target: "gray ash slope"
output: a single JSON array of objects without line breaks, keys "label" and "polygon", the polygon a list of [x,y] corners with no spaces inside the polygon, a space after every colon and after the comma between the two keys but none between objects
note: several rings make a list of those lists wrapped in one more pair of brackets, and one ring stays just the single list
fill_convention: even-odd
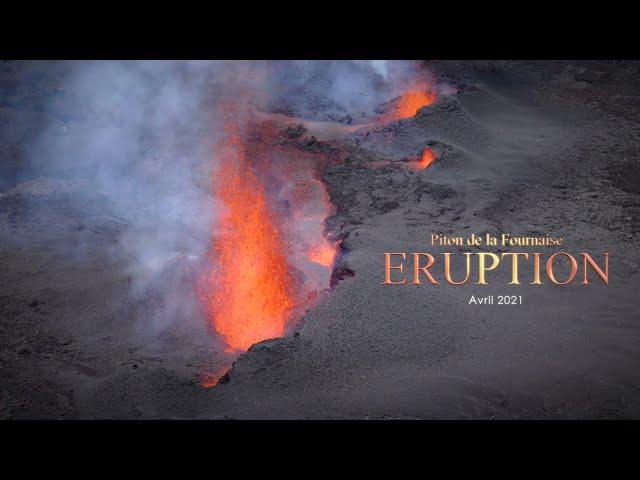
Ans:
[{"label": "gray ash slope", "polygon": [[[640,319],[638,315],[640,209],[638,155],[639,148],[637,63],[581,62],[437,62],[433,70],[458,87],[460,92],[420,111],[416,118],[357,132],[345,143],[351,154],[346,164],[331,166],[323,176],[337,210],[328,227],[345,240],[337,268],[356,273],[339,282],[329,297],[307,313],[294,336],[260,343],[236,360],[227,382],[207,391],[199,386],[197,365],[208,353],[202,338],[172,330],[162,342],[149,344],[135,326],[142,313],[124,302],[128,272],[107,254],[117,232],[128,227],[105,207],[99,194],[80,197],[94,206],[95,216],[73,223],[73,203],[64,199],[82,188],[82,184],[47,186],[47,180],[0,196],[1,259],[0,332],[0,417],[5,418],[638,418],[640,414]],[[522,294],[526,304],[516,307],[468,306],[469,295],[504,294],[507,279],[497,275],[489,287],[382,287],[382,251],[425,251],[430,232],[462,235],[474,232],[563,235],[576,251],[611,252],[610,286],[511,288],[508,293]],[[439,154],[436,163],[423,172],[410,172],[403,160],[418,153],[427,144]],[[86,261],[79,263],[68,245],[55,243],[56,229],[77,229]],[[50,202],[48,222],[29,217],[28,202]],[[52,242],[29,244],[30,229],[46,229]],[[3,124],[10,124],[15,106],[2,106]],[[21,147],[6,141],[2,155],[12,155]],[[367,165],[372,161],[391,161],[375,169]]]},{"label": "gray ash slope", "polygon": [[[228,416],[244,418],[621,418],[638,416],[638,301],[633,292],[638,284],[637,196],[622,186],[615,172],[621,162],[637,163],[637,124],[583,102],[600,85],[564,85],[556,92],[534,65],[505,64],[443,65],[441,70],[464,75],[469,83],[459,95],[423,109],[416,117],[355,135],[356,149],[348,164],[331,168],[324,176],[339,214],[330,222],[345,237],[343,263],[356,274],[338,285],[329,300],[306,315],[299,337],[261,344],[237,361],[229,382],[212,393]],[[428,251],[427,238],[431,232],[455,234],[478,232],[563,235],[576,251],[611,252],[611,286],[533,288],[504,288],[509,279],[500,274],[489,287],[382,287],[382,251]],[[431,141],[440,153],[437,163],[425,171],[413,174],[402,167],[402,158],[416,154]],[[525,305],[517,307],[467,305],[470,295],[506,294],[523,294]],[[387,167],[371,169],[359,163],[358,147],[362,158],[378,157],[396,160]],[[609,68],[609,75],[620,74],[616,66],[588,65],[582,68]],[[584,71],[569,65],[557,75]]]}]

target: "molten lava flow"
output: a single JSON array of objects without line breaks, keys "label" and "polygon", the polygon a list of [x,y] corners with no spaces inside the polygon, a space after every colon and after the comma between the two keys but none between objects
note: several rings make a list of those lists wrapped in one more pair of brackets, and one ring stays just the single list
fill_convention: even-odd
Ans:
[{"label": "molten lava flow", "polygon": [[436,94],[423,87],[418,89],[409,91],[402,94],[396,102],[392,111],[383,116],[381,120],[385,122],[414,117],[420,108],[434,103],[436,99]]},{"label": "molten lava flow", "polygon": [[[336,213],[320,175],[326,168],[343,162],[349,156],[348,139],[360,129],[379,127],[380,123],[413,117],[419,109],[434,102],[437,96],[428,79],[415,77],[402,82],[404,94],[385,105],[385,113],[367,124],[343,125],[327,121],[314,121],[262,111],[252,107],[256,102],[238,98],[255,92],[241,92],[233,102],[220,105],[226,116],[226,138],[219,146],[213,185],[218,223],[213,233],[207,271],[199,287],[210,324],[228,348],[229,358],[263,340],[284,336],[293,324],[334,284],[333,268],[340,248],[340,241],[327,232],[326,220]],[[202,384],[206,387],[216,385],[227,370],[216,362],[202,374]],[[426,147],[421,158],[409,163],[409,168],[424,169],[435,160],[435,153]],[[392,162],[382,161],[374,165],[388,167]],[[398,91],[395,82],[391,91]]]},{"label": "molten lava flow", "polygon": [[395,113],[396,113],[397,118],[409,118],[415,116],[419,109],[432,103],[436,100],[434,95],[425,91],[411,91],[413,92],[408,92],[402,95],[398,103],[398,106]]},{"label": "molten lava flow", "polygon": [[283,336],[294,305],[293,282],[286,253],[287,247],[279,225],[269,206],[266,193],[246,157],[246,145],[239,135],[233,133],[222,145],[214,189],[225,210],[220,220],[222,232],[214,238],[213,259],[216,266],[209,282],[211,292],[208,309],[216,331],[231,349],[245,350],[255,343],[267,339]]},{"label": "molten lava flow", "polygon": [[422,154],[421,158],[415,161],[411,162],[410,168],[415,171],[419,171],[425,169],[434,162],[436,158],[436,154],[431,148],[425,147]]},{"label": "molten lava flow", "polygon": [[[332,268],[338,251],[338,243],[327,235],[325,221],[334,211],[326,187],[318,177],[321,166],[335,161],[333,149],[311,152],[300,147],[299,140],[283,140],[282,129],[264,114],[260,117],[249,113],[243,117],[248,120],[242,131],[230,120],[226,126],[227,136],[219,148],[213,186],[214,195],[220,204],[218,225],[212,239],[211,268],[201,292],[211,324],[231,351],[246,350],[253,344],[268,339],[284,336],[288,327],[314,303],[320,291],[329,288]],[[213,385],[218,373],[203,375],[203,385]]]},{"label": "molten lava flow", "polygon": [[310,250],[308,254],[311,261],[325,267],[331,267],[334,262],[336,254],[336,247],[325,240],[323,243]]}]

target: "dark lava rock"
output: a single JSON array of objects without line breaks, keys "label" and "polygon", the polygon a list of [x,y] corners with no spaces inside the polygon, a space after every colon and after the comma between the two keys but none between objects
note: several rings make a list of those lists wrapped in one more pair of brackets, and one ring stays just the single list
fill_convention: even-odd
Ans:
[{"label": "dark lava rock", "polygon": [[346,278],[353,277],[356,275],[352,270],[345,266],[337,266],[332,272],[330,280],[330,287],[332,288],[338,284],[338,283]]}]

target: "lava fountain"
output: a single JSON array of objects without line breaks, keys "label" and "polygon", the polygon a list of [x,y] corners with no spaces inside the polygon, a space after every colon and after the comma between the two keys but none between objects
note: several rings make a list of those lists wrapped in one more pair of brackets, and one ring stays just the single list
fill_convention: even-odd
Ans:
[{"label": "lava fountain", "polygon": [[[230,115],[234,109],[225,105],[227,117],[223,139],[218,146],[212,184],[218,222],[212,234],[207,270],[200,285],[200,294],[211,327],[233,355],[248,349],[255,343],[284,336],[316,301],[320,293],[330,288],[332,271],[339,249],[339,241],[327,234],[325,222],[335,211],[319,173],[330,164],[343,162],[346,155],[338,140],[372,124],[335,126],[327,122],[311,122],[245,107],[241,115]],[[423,82],[412,82],[402,95],[388,104],[386,112],[373,123],[394,121],[415,116],[418,110],[436,100],[436,92]],[[421,158],[412,162],[412,168],[425,169],[435,158],[434,152],[426,147]],[[203,375],[203,386],[214,386],[224,369],[213,369]]]},{"label": "lava fountain", "polygon": [[215,329],[232,350],[246,350],[254,343],[267,339],[283,336],[294,306],[293,280],[287,258],[287,247],[281,226],[271,209],[264,188],[246,157],[246,144],[237,132],[233,132],[221,143],[218,157],[219,167],[214,177],[219,179],[214,188],[223,210],[220,220],[220,233],[216,232],[212,249],[212,262],[215,266],[209,281],[208,312]]},{"label": "lava fountain", "polygon": [[325,220],[334,212],[326,188],[317,176],[322,161],[330,161],[325,153],[304,151],[296,141],[285,142],[277,125],[248,113],[246,128],[241,130],[233,121],[225,124],[225,137],[218,147],[212,189],[219,206],[218,225],[213,234],[209,258],[210,268],[201,293],[211,326],[231,351],[244,351],[257,342],[284,336],[288,328],[313,304],[319,292],[329,287],[331,272],[339,245],[326,234]]}]

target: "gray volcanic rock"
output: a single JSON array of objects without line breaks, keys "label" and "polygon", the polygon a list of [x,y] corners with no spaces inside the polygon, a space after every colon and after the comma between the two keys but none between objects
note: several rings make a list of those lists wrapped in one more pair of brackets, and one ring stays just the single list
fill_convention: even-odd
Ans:
[{"label": "gray volcanic rock", "polygon": [[[330,290],[303,318],[295,331],[283,338],[258,343],[237,358],[224,348],[198,312],[186,303],[172,311],[163,307],[194,278],[179,273],[201,260],[176,255],[158,260],[161,274],[132,285],[131,263],[121,250],[131,223],[110,210],[114,200],[89,189],[80,179],[18,178],[19,167],[36,132],[30,130],[51,113],[38,110],[42,94],[57,86],[57,69],[48,80],[46,64],[2,66],[0,126],[3,181],[0,216],[0,418],[370,418],[473,419],[640,418],[640,297],[639,128],[637,118],[639,62],[451,62],[434,62],[439,81],[449,83],[457,91],[420,110],[414,118],[359,129],[330,147],[348,152],[345,163],[327,165],[321,176],[336,210],[326,228],[343,243]],[[539,286],[507,285],[509,271],[494,272],[490,286],[383,285],[383,252],[443,252],[428,243],[431,233],[462,235],[485,233],[523,235],[562,235],[569,251],[610,252],[610,285]],[[305,118],[346,120],[340,107],[309,96],[309,104],[294,104]],[[469,305],[470,295],[523,295],[522,306]],[[407,163],[427,146],[437,152],[437,160],[423,171],[410,170]],[[209,390],[201,386],[202,365],[221,375],[224,381]],[[308,138],[303,129],[292,129],[287,136],[312,150],[326,147]],[[83,117],[76,112],[69,121],[69,137],[82,130]],[[55,113],[67,122],[63,95]],[[14,86],[31,78],[32,94]],[[468,249],[448,246],[455,255]],[[442,278],[440,262],[433,273]]]},{"label": "gray volcanic rock", "polygon": [[[356,132],[350,163],[331,167],[323,176],[338,212],[328,225],[345,236],[343,261],[355,275],[339,282],[328,299],[306,314],[298,337],[271,344],[268,351],[249,351],[238,362],[252,367],[234,370],[231,382],[210,392],[217,411],[234,418],[635,418],[640,414],[640,399],[631,386],[638,382],[636,321],[639,253],[634,218],[635,194],[615,187],[617,165],[625,150],[638,152],[636,124],[607,118],[602,112],[546,99],[544,76],[528,78],[523,86],[503,80],[524,70],[507,62],[474,71],[474,64],[443,65],[445,70],[462,72],[476,87],[422,109],[415,118]],[[628,252],[612,256],[610,286],[593,285],[588,288],[508,287],[506,273],[498,273],[488,287],[383,286],[382,252],[441,251],[428,245],[430,233],[467,234],[474,232],[564,235],[571,250]],[[420,173],[407,171],[402,160],[437,140],[436,149],[446,146],[436,163]],[[516,307],[468,305],[470,295],[522,294],[526,303]],[[619,223],[622,204],[630,214],[626,224]],[[367,168],[368,162],[391,160],[378,168]],[[536,65],[531,63],[525,73],[536,75]],[[435,266],[435,275],[442,275],[441,265]]]},{"label": "gray volcanic rock", "polygon": [[389,159],[400,159],[404,157],[418,155],[426,145],[437,141],[464,151],[475,152],[485,149],[489,138],[487,127],[481,126],[462,105],[457,97],[452,95],[440,96],[435,103],[421,108],[414,118],[404,119],[378,126],[359,130],[354,136],[354,142],[363,149],[373,151],[382,156]]}]

